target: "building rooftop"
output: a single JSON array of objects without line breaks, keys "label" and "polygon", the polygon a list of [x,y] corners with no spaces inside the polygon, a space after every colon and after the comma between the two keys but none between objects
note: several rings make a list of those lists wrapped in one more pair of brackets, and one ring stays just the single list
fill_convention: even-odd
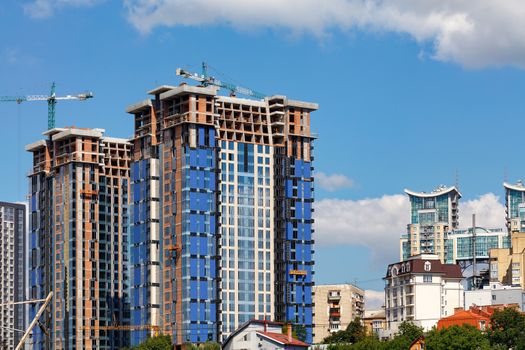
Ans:
[{"label": "building rooftop", "polygon": [[386,276],[383,278],[385,279],[397,276],[413,274],[436,274],[443,275],[444,278],[455,279],[462,279],[463,277],[460,266],[455,264],[443,264],[437,257],[437,255],[431,254],[419,254],[421,255],[412,256],[409,260],[388,265]]},{"label": "building rooftop", "polygon": [[382,309],[372,310],[365,310],[363,318],[364,320],[369,319],[374,319],[385,318],[385,310],[383,307]]},{"label": "building rooftop", "polygon": [[128,106],[125,111],[128,113],[133,114],[138,112],[142,110],[146,110],[152,107],[152,103],[150,99],[145,99],[147,100],[144,100]]},{"label": "building rooftop", "polygon": [[25,150],[31,152],[35,151],[46,146],[46,141],[44,140],[39,140],[37,141],[32,143],[25,146]]},{"label": "building rooftop", "polygon": [[271,332],[256,331],[256,333],[266,337],[274,341],[284,345],[289,345],[297,347],[304,347],[308,349],[309,345],[301,341],[294,338],[289,339],[287,335],[286,334]]},{"label": "building rooftop", "polygon": [[523,180],[518,180],[516,184],[512,184],[505,182],[503,184],[504,188],[518,191],[525,191],[525,187],[522,181]]},{"label": "building rooftop", "polygon": [[56,141],[72,137],[86,137],[101,138],[106,130],[97,128],[95,129],[75,128],[64,128],[61,132],[57,133],[52,136],[52,141]]},{"label": "building rooftop", "polygon": [[428,198],[435,197],[446,194],[452,192],[457,192],[460,198],[462,196],[458,189],[454,186],[448,187],[443,185],[439,185],[436,189],[429,193],[425,192],[418,192],[407,189],[404,190],[405,193],[410,196]]}]

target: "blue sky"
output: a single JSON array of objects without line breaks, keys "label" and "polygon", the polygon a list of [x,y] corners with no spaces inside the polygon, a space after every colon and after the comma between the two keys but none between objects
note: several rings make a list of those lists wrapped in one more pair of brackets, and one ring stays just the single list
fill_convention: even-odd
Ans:
[{"label": "blue sky", "polygon": [[[507,177],[510,182],[525,177],[525,163],[521,161],[521,128],[525,111],[525,77],[524,6],[518,1],[434,1],[396,0],[388,3],[357,0],[248,1],[176,0],[127,1],[91,0],[4,0],[0,12],[0,28],[3,34],[0,49],[0,95],[35,94],[46,93],[52,81],[56,81],[58,95],[92,90],[96,98],[85,102],[62,102],[57,105],[57,126],[104,127],[110,136],[131,137],[132,121],[124,111],[126,105],[145,98],[146,90],[160,84],[177,84],[176,67],[198,70],[201,61],[206,60],[220,77],[268,94],[280,93],[296,99],[318,102],[321,108],[312,117],[313,128],[320,136],[315,149],[316,171],[323,179],[317,184],[317,283],[358,282],[363,288],[381,289],[385,263],[398,258],[397,238],[406,228],[408,213],[403,188],[428,191],[440,184],[454,184],[459,177],[465,212],[482,213],[482,225],[503,226],[501,182]],[[0,200],[23,200],[27,187],[24,175],[32,163],[22,146],[38,139],[46,127],[47,107],[44,102],[0,104],[3,126],[0,130],[0,145],[4,151]]]}]

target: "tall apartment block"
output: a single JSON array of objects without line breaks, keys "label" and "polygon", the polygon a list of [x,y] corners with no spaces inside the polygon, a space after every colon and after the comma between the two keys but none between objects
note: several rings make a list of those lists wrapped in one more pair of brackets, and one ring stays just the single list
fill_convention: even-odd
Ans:
[{"label": "tall apartment block", "polygon": [[[26,252],[26,206],[22,204],[4,202],[0,202],[0,304],[15,302],[26,300],[27,273],[26,272],[27,265]],[[0,348],[5,349],[14,349],[20,340],[21,334],[13,329],[25,329],[26,319],[25,306],[19,305],[5,305],[0,307]]]},{"label": "tall apartment block", "polygon": [[315,326],[313,339],[314,343],[321,343],[327,337],[333,333],[346,329],[348,326],[356,317],[363,318],[364,312],[364,290],[350,284],[340,284],[336,285],[315,285],[313,289],[314,311],[314,322]]},{"label": "tall apartment block", "polygon": [[[29,280],[31,299],[45,298],[50,291],[54,292],[51,306],[40,320],[46,330],[46,334],[37,326],[34,331],[32,340],[35,349],[114,349],[129,345],[129,333],[118,330],[105,328],[129,323],[128,280],[128,197],[130,184],[129,173],[131,144],[127,140],[105,137],[103,129],[83,129],[71,127],[50,129],[42,134],[47,138],[26,146],[26,150],[33,154],[33,166],[29,175],[30,256],[29,263]],[[30,306],[29,318],[33,318],[39,306]]]},{"label": "tall apartment block", "polygon": [[176,87],[164,85],[148,92],[152,97],[128,107],[126,111],[134,116],[135,126],[131,172],[132,183],[131,282],[131,321],[133,325],[147,325],[150,329],[132,332],[132,344],[137,344],[158,327],[165,333],[171,334],[176,345],[188,342],[220,341],[242,324],[251,319],[270,319],[306,325],[308,342],[312,341],[312,300],[313,272],[312,207],[313,199],[312,154],[314,137],[310,131],[310,113],[319,107],[315,104],[290,100],[283,96],[272,96],[260,101],[217,95],[217,88],[182,85]]},{"label": "tall apartment block", "polygon": [[525,284],[525,186],[519,180],[516,184],[503,183],[505,191],[506,205],[506,223],[508,234],[511,242],[510,246],[498,247],[501,249],[492,249],[490,252],[490,276],[491,282],[500,282],[507,285],[520,286],[523,288]]},{"label": "tall apartment block", "polygon": [[515,184],[503,183],[505,191],[506,207],[506,223],[509,235],[513,232],[525,232],[525,187],[521,181],[519,181]]},{"label": "tall apartment block", "polygon": [[436,254],[442,262],[446,262],[446,237],[448,232],[458,227],[458,202],[461,197],[460,193],[456,187],[449,187],[441,186],[430,193],[420,192],[405,190],[410,199],[411,220],[407,227],[407,234],[402,236],[400,242],[400,252],[401,260],[406,260],[411,256],[422,254]]}]

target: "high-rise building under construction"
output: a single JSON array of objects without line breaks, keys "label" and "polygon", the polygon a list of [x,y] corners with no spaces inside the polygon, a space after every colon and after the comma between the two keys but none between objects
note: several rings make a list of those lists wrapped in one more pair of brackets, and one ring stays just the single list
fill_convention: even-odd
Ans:
[{"label": "high-rise building under construction", "polygon": [[[83,129],[71,127],[51,129],[45,132],[46,139],[28,145],[25,149],[33,154],[33,165],[29,175],[29,215],[30,219],[29,240],[30,244],[29,281],[31,299],[44,299],[51,290],[54,294],[51,305],[40,319],[41,327],[35,327],[30,341],[36,349],[115,349],[129,345],[129,333],[115,328],[105,328],[129,323],[128,252],[128,221],[129,168],[131,144],[123,139],[104,137],[102,129]],[[40,306],[34,304],[30,307],[29,318],[33,318]]]},{"label": "high-rise building under construction", "polygon": [[284,96],[271,96],[259,101],[218,95],[217,88],[183,85],[177,86],[161,86],[150,91],[151,98],[127,107],[127,112],[134,115],[135,127],[131,168],[131,199],[132,205],[130,243],[131,325],[152,325],[149,329],[131,332],[131,344],[136,345],[157,328],[172,336],[176,345],[188,342],[220,341],[241,324],[251,319],[269,319],[292,322],[306,327],[306,342],[312,342],[313,239],[312,234],[313,175],[312,156],[314,135],[310,132],[310,113],[319,107],[315,104],[290,100]]}]

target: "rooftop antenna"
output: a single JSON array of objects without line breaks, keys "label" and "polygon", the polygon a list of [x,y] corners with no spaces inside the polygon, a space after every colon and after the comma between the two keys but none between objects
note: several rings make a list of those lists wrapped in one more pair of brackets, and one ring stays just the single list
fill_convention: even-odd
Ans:
[{"label": "rooftop antenna", "polygon": [[455,186],[459,191],[459,171],[456,167],[455,174]]}]

